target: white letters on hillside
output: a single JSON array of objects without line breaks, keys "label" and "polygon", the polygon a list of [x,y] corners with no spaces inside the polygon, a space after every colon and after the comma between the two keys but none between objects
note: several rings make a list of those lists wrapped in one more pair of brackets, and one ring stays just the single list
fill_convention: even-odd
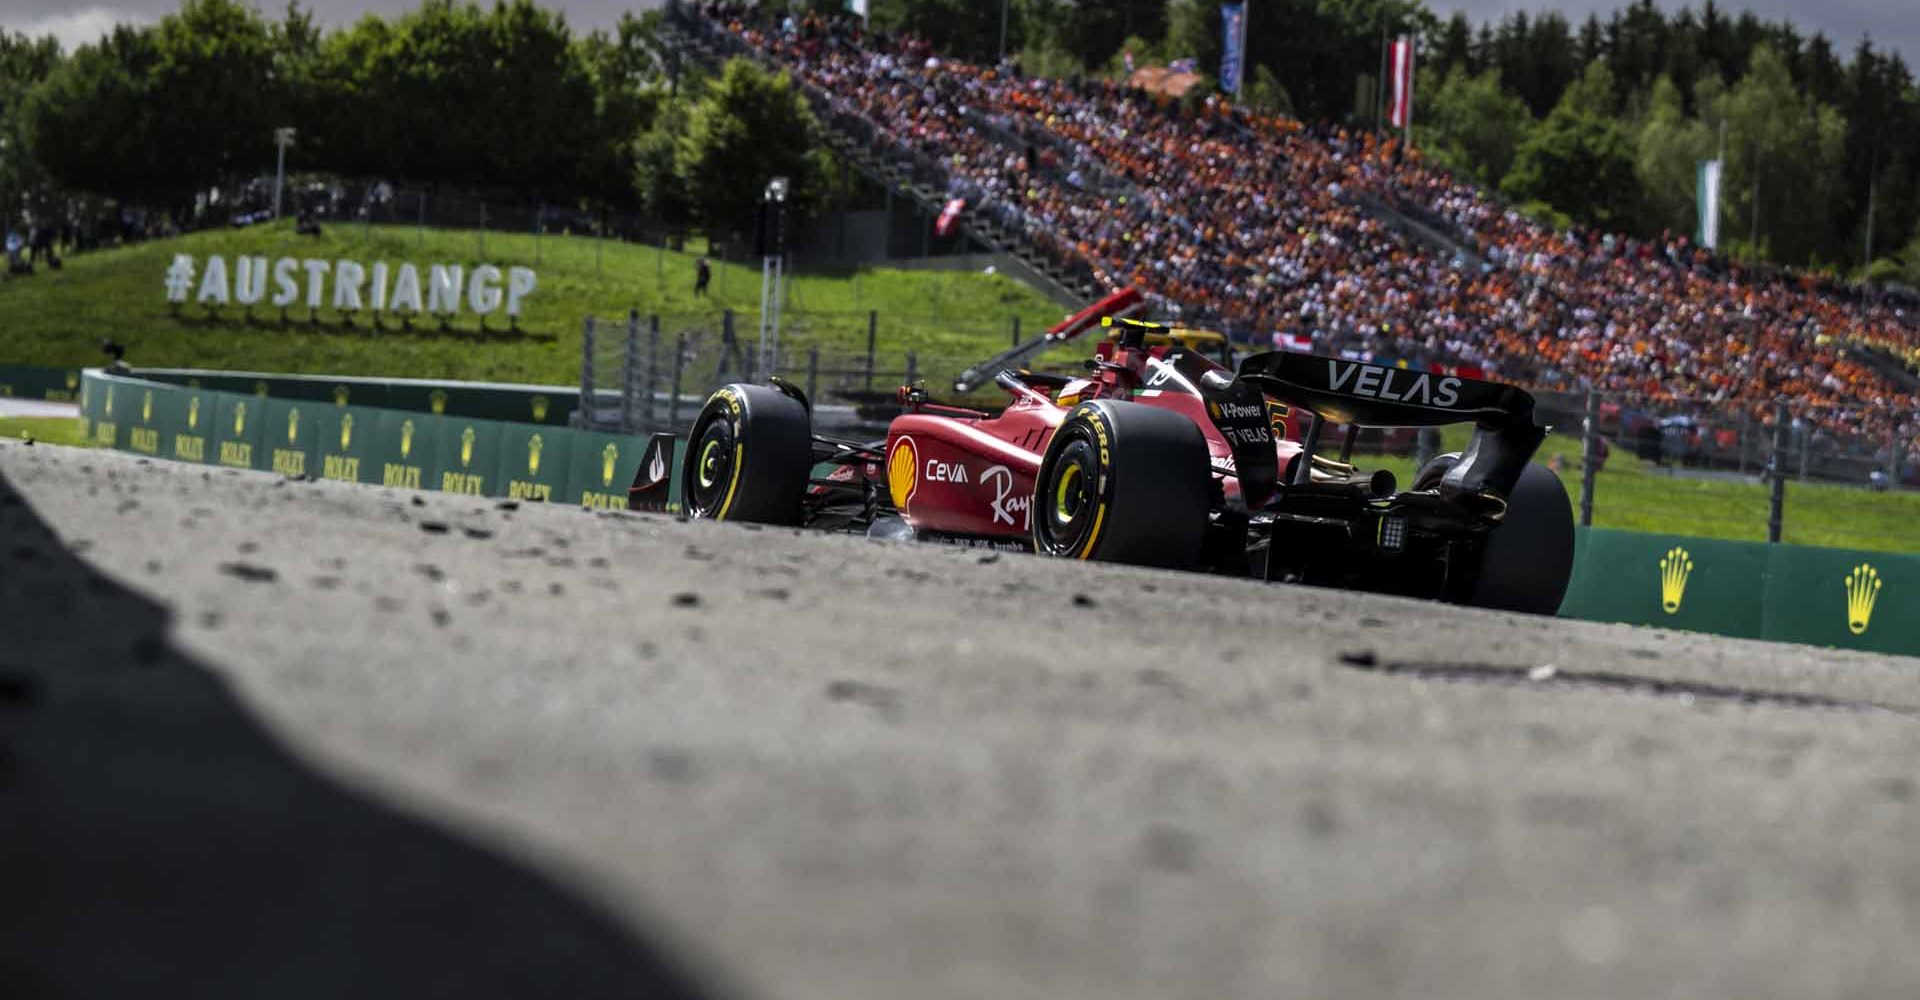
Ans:
[{"label": "white letters on hillside", "polygon": [[459,264],[431,264],[423,281],[419,267],[409,262],[391,266],[384,260],[367,265],[357,261],[284,258],[236,257],[231,266],[223,255],[211,255],[198,262],[190,255],[175,255],[165,275],[167,302],[251,306],[267,299],[271,277],[271,306],[285,309],[301,302],[312,310],[328,305],[340,310],[455,316],[464,308],[481,317],[503,310],[511,317],[520,317],[526,299],[538,289],[537,274],[528,267],[479,264],[469,271]]}]

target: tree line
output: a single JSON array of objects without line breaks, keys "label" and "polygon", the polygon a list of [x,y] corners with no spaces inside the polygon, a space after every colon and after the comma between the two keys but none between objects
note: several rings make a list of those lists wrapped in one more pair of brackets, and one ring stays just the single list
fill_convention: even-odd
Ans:
[{"label": "tree line", "polygon": [[228,189],[275,170],[275,128],[297,129],[288,170],[453,189],[487,198],[630,209],[655,204],[686,221],[738,229],[752,219],[734,192],[716,190],[711,178],[788,172],[809,193],[824,183],[823,157],[807,145],[811,116],[789,81],[744,64],[710,77],[693,71],[660,36],[660,12],[624,16],[613,29],[575,35],[561,14],[526,0],[504,0],[491,6],[434,0],[392,19],[369,15],[343,30],[323,31],[297,2],[275,19],[234,0],[187,0],[179,10],[148,26],[119,25],[98,42],[64,55],[53,41],[0,33],[0,198],[30,207],[56,192],[87,194],[179,214],[216,186]]}]

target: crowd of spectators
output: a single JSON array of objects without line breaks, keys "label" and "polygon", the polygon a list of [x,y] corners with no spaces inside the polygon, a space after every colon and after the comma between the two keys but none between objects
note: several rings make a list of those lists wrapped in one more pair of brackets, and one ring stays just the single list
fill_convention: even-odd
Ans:
[{"label": "crowd of spectators", "polygon": [[[1106,287],[1137,286],[1165,317],[1220,326],[1242,338],[1312,337],[1316,350],[1426,365],[1457,364],[1544,389],[1589,390],[1684,403],[1735,420],[1771,421],[1776,397],[1792,401],[1797,422],[1852,439],[1911,448],[1920,428],[1920,397],[1857,352],[1867,346],[1901,358],[1920,348],[1920,317],[1790,273],[1762,274],[1735,268],[1675,236],[1653,241],[1552,228],[1515,212],[1376,132],[1304,124],[1232,107],[1217,97],[1185,106],[1107,81],[1026,77],[1011,65],[983,66],[942,58],[921,39],[863,34],[858,20],[810,16],[763,20],[748,7],[707,5],[708,22],[793,73],[825,114],[934,176],[978,218],[996,219],[1068,267],[1083,268]],[[1404,235],[1371,205],[1403,206],[1415,218],[1433,219],[1458,252]]]}]

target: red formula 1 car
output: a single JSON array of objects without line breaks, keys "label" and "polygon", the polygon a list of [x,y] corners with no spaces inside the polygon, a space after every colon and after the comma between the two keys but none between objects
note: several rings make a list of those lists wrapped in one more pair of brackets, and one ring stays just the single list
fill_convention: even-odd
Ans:
[{"label": "red formula 1 car", "polygon": [[[1153,325],[1112,319],[1084,378],[1000,370],[992,376],[1010,399],[999,413],[935,403],[921,385],[901,389],[904,407],[883,441],[852,442],[814,434],[808,400],[792,385],[729,384],[713,394],[693,425],[683,460],[682,509],[692,516],[1026,549],[1045,555],[1195,570],[1432,598],[1546,615],[1557,611],[1571,572],[1574,542],[1570,501],[1556,476],[1530,461],[1546,432],[1533,420],[1533,399],[1517,387],[1283,351],[1253,355],[1231,370],[1178,344],[1152,346]],[[1403,491],[1389,472],[1368,473],[1319,453],[1320,430],[1329,419],[1353,426],[1476,425],[1469,448],[1431,461]]]}]

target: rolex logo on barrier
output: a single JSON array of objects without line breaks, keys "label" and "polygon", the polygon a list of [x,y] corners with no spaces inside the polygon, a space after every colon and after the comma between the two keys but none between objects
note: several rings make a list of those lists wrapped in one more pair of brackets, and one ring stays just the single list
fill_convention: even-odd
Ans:
[{"label": "rolex logo on barrier", "polygon": [[541,454],[544,444],[542,436],[536,433],[529,438],[529,445],[527,469],[530,477],[538,476],[541,458]]},{"label": "rolex logo on barrier", "polygon": [[1688,552],[1684,548],[1674,547],[1659,562],[1661,573],[1661,594],[1663,611],[1668,614],[1676,614],[1683,603],[1686,586],[1694,565]]},{"label": "rolex logo on barrier", "polygon": [[197,422],[201,404],[201,397],[195,396],[190,398],[189,405],[189,430],[197,429]]},{"label": "rolex logo on barrier", "polygon": [[236,402],[234,413],[233,433],[237,436],[244,434],[247,406],[245,402]]},{"label": "rolex logo on barrier", "polygon": [[341,452],[351,450],[351,443],[354,421],[354,415],[349,413],[344,415],[342,419],[339,439]]},{"label": "rolex logo on barrier", "polygon": [[462,468],[468,467],[471,461],[476,439],[476,432],[472,426],[467,426],[462,432],[460,457]]},{"label": "rolex logo on barrier", "polygon": [[144,393],[142,405],[142,411],[141,418],[143,422],[151,422],[153,399],[152,391],[149,390]]},{"label": "rolex logo on barrier", "polygon": [[269,397],[269,387],[267,382],[263,380],[257,380],[254,386],[254,394],[263,399]]},{"label": "rolex logo on barrier", "polygon": [[347,406],[350,394],[349,390],[345,385],[335,386],[333,393],[333,398],[336,406]]},{"label": "rolex logo on barrier", "polygon": [[79,377],[78,373],[69,371],[65,377],[65,383],[66,387],[70,392],[79,386]]},{"label": "rolex logo on barrier", "polygon": [[545,422],[550,404],[549,399],[543,395],[535,395],[530,400],[532,416],[535,422]]},{"label": "rolex logo on barrier", "polygon": [[436,389],[429,395],[431,412],[436,415],[444,414],[448,398],[446,391]]},{"label": "rolex logo on barrier", "polygon": [[1846,576],[1844,581],[1847,598],[1847,617],[1850,633],[1860,635],[1867,631],[1882,582],[1874,566],[1862,563]]},{"label": "rolex logo on barrier", "polygon": [[299,421],[299,410],[295,408],[289,411],[287,430],[287,440],[289,445],[295,444],[297,440]]},{"label": "rolex logo on barrier", "polygon": [[603,486],[610,487],[614,477],[615,469],[618,458],[618,448],[614,443],[608,443],[603,450]]},{"label": "rolex logo on barrier", "polygon": [[415,430],[415,426],[413,420],[407,420],[402,423],[401,434],[401,453],[403,460],[410,458],[411,445]]},{"label": "rolex logo on barrier", "polygon": [[110,385],[108,389],[104,409],[105,415],[112,416],[114,407],[114,387]]}]

